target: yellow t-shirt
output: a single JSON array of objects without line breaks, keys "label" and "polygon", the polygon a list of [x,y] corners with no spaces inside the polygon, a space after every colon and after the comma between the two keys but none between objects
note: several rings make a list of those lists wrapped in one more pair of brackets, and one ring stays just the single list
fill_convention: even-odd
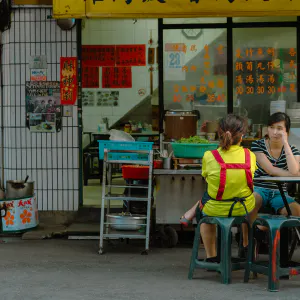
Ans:
[{"label": "yellow t-shirt", "polygon": [[[251,212],[255,206],[255,199],[248,186],[247,183],[245,170],[241,169],[226,169],[226,181],[225,188],[222,199],[231,199],[235,197],[247,197],[245,203],[248,212]],[[211,198],[216,199],[217,194],[220,182],[220,166],[214,157],[211,151],[206,151],[202,161],[202,176],[206,179],[208,186],[208,193]],[[228,216],[228,215],[232,202],[210,200],[204,205],[203,212],[209,216]],[[245,152],[243,147],[234,144],[227,152],[218,147],[218,151],[225,163],[245,163]],[[237,203],[234,207],[232,214],[232,216],[240,216],[245,215],[245,210],[241,203]],[[256,168],[256,155],[250,151],[251,161],[251,169],[252,177],[253,179]]]}]

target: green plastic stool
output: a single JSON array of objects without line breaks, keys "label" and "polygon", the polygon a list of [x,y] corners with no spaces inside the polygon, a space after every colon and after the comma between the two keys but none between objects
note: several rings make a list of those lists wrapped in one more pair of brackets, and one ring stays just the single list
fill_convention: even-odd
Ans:
[{"label": "green plastic stool", "polygon": [[[225,284],[231,284],[231,272],[235,270],[241,270],[245,268],[246,263],[245,259],[231,257],[231,245],[232,239],[231,230],[232,226],[236,225],[240,225],[245,222],[248,226],[249,234],[251,229],[248,220],[244,217],[232,217],[228,218],[224,217],[203,217],[198,223],[195,233],[193,248],[188,277],[190,279],[192,279],[195,268],[199,268],[204,269],[217,271],[221,273],[221,282]],[[213,263],[207,262],[198,259],[198,252],[200,241],[200,227],[202,223],[211,224],[216,224],[218,227],[217,251],[217,255],[220,259],[220,263]]]},{"label": "green plastic stool", "polygon": [[300,219],[294,216],[289,217],[274,215],[269,215],[258,218],[253,224],[253,228],[258,225],[260,225],[268,227],[269,233],[269,261],[255,261],[254,256],[255,247],[254,246],[253,229],[249,235],[249,246],[247,262],[245,269],[245,274],[244,281],[248,283],[251,271],[255,273],[267,275],[268,277],[268,290],[274,292],[279,291],[279,279],[283,277],[287,278],[291,275],[300,275],[300,263],[293,262],[288,260],[288,255],[289,251],[288,246],[288,228],[300,227]]}]

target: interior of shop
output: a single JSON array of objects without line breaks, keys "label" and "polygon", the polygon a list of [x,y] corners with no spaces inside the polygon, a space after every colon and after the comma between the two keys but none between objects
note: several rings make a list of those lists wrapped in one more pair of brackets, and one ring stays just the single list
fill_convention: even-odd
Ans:
[{"label": "interior of shop", "polygon": [[[130,124],[130,133],[138,141],[158,140],[158,66],[156,58],[158,43],[158,21],[153,19],[145,20],[141,19],[137,20],[130,19],[126,20],[97,19],[83,21],[82,32],[82,47],[89,46],[111,46],[122,45],[135,47],[141,44],[144,48],[141,62],[131,67],[130,81],[123,85],[119,83],[119,88],[105,88],[102,79],[104,67],[100,67],[96,77],[96,84],[91,87],[91,76],[87,77],[86,84],[84,78],[85,74],[83,70],[83,96],[82,100],[83,118],[83,133],[84,187],[83,206],[99,207],[101,203],[102,162],[98,158],[98,145],[97,140],[109,139],[109,129],[116,129],[124,130],[126,125]],[[121,170],[116,169],[113,178],[114,183],[124,183],[122,177]],[[118,206],[122,205],[122,201],[112,204]],[[149,57],[150,51],[154,56]],[[83,57],[83,69],[84,67],[84,55]]]},{"label": "interior of shop", "polygon": [[[291,142],[299,146],[299,116],[292,113],[298,107],[297,98],[297,35],[296,17],[239,17],[231,18],[146,19],[87,19],[82,22],[82,68],[83,152],[84,172],[83,179],[84,185],[83,206],[99,207],[101,203],[102,162],[98,158],[98,140],[110,139],[109,130],[116,129],[130,133],[137,141],[153,141],[157,147],[164,145],[163,141],[168,142],[168,134],[165,121],[167,117],[166,113],[173,110],[188,111],[197,117],[197,127],[195,135],[214,141],[218,139],[214,129],[210,131],[206,128],[215,128],[216,121],[229,112],[234,112],[249,118],[249,131],[245,141],[245,146],[249,146],[253,139],[263,135],[268,117],[273,108],[271,102],[277,100],[275,105],[283,105],[292,120]],[[84,51],[97,48],[108,51],[109,47],[137,47],[144,44],[142,62],[131,62],[131,73],[126,75],[130,80],[119,82],[106,82],[108,61],[98,63],[94,69]],[[114,168],[114,181],[119,184],[124,183],[120,169]],[[121,201],[113,204],[119,207],[123,205]],[[159,65],[159,59],[164,60]],[[160,137],[159,132],[165,132]]]}]

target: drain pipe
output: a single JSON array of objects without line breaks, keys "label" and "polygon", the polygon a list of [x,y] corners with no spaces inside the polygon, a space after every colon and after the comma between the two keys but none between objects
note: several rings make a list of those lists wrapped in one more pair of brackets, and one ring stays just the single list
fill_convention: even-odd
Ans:
[{"label": "drain pipe", "polygon": [[0,190],[4,192],[4,105],[3,107],[4,101],[4,85],[3,76],[4,76],[2,59],[3,57],[3,49],[2,38],[2,34],[0,31],[0,59],[1,57],[0,66],[0,84],[1,100],[0,104],[1,124],[0,123],[1,131],[1,141],[2,139],[1,146],[1,171],[1,175]]}]

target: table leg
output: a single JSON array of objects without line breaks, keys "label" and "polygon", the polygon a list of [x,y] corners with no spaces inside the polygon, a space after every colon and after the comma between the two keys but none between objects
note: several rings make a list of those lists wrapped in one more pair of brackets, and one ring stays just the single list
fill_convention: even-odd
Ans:
[{"label": "table leg", "polygon": [[289,217],[290,216],[292,215],[291,210],[287,201],[285,194],[283,190],[283,186],[281,185],[284,185],[280,182],[278,182],[277,185],[279,190],[284,203],[286,209]]},{"label": "table leg", "polygon": [[[282,228],[281,230],[280,249],[280,265],[283,269],[284,268],[288,267],[289,259],[289,251],[288,247],[289,243],[289,232],[288,228]],[[289,217],[292,215],[291,210],[287,201],[283,188],[283,184],[278,182],[277,185],[284,203],[286,209]],[[289,276],[281,276],[280,279],[289,279]]]}]

